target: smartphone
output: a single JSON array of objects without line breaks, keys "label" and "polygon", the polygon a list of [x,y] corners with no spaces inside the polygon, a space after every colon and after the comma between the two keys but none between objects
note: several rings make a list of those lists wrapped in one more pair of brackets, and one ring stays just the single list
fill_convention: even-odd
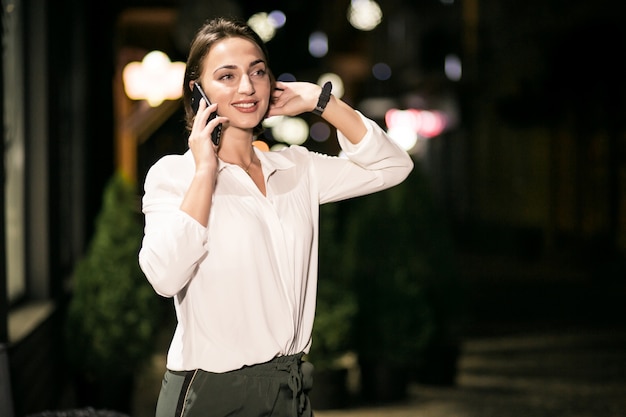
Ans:
[{"label": "smartphone", "polygon": [[[194,82],[194,85],[192,93],[191,104],[194,113],[197,113],[199,108],[200,100],[203,99],[207,102],[207,106],[211,104],[201,86],[198,82]],[[214,130],[212,131],[211,138],[214,144],[218,146],[220,142],[222,130],[222,124],[218,124]],[[207,122],[217,117],[217,111],[210,114]]]}]

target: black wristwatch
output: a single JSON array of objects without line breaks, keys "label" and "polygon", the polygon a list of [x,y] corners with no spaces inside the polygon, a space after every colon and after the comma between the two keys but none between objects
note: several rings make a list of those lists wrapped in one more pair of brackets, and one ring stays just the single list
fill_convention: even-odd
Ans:
[{"label": "black wristwatch", "polygon": [[332,83],[328,80],[323,86],[319,97],[318,102],[315,108],[311,113],[321,116],[325,109],[330,99],[331,92],[332,88]]}]

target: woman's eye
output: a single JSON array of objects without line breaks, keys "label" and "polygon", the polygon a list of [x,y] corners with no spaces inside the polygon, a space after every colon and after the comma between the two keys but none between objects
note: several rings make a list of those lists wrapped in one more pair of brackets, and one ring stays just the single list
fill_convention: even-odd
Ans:
[{"label": "woman's eye", "polygon": [[258,69],[252,73],[252,75],[259,76],[264,76],[266,73],[265,69]]}]

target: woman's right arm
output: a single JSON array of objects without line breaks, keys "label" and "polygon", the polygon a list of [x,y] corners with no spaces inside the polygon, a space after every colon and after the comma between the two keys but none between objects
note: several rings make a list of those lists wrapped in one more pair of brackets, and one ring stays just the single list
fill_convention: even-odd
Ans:
[{"label": "woman's right arm", "polygon": [[188,154],[183,156],[167,156],[155,164],[147,174],[144,186],[145,191],[142,203],[142,209],[145,216],[144,236],[139,254],[139,263],[144,273],[156,292],[163,296],[172,297],[185,287],[194,274],[197,264],[206,254],[207,227],[182,208],[182,204],[186,199],[189,203],[192,193],[190,181],[194,175],[193,164]]},{"label": "woman's right arm", "polygon": [[169,297],[173,296],[185,287],[195,272],[198,263],[206,254],[205,247],[208,223],[218,166],[215,148],[209,136],[217,124],[225,122],[226,118],[218,117],[207,123],[210,113],[216,110],[216,104],[208,106],[202,101],[188,139],[189,151],[186,155],[164,157],[151,168],[146,177],[143,204],[143,211],[145,215],[145,226],[143,243],[139,255],[139,263],[145,275],[157,293]]}]

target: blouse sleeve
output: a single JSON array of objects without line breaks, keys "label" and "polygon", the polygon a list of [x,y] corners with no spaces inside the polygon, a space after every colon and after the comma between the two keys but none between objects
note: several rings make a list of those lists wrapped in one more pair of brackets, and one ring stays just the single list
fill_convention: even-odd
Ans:
[{"label": "blouse sleeve", "polygon": [[179,208],[189,183],[186,179],[189,166],[194,164],[185,161],[185,156],[173,155],[164,157],[149,170],[144,185],[144,194],[142,202],[142,209],[145,216],[144,236],[139,254],[139,263],[144,273],[156,292],[164,297],[172,297],[185,287],[191,278],[199,260],[206,254],[205,246],[207,238],[206,228]]},{"label": "blouse sleeve", "polygon": [[402,149],[372,120],[359,113],[367,128],[367,132],[361,141],[356,145],[349,142],[341,132],[337,132],[339,143],[346,157],[326,157],[321,155],[314,159],[314,167],[318,180],[320,204],[337,201],[367,194],[393,187],[403,181],[409,174],[415,165],[408,153]]}]

